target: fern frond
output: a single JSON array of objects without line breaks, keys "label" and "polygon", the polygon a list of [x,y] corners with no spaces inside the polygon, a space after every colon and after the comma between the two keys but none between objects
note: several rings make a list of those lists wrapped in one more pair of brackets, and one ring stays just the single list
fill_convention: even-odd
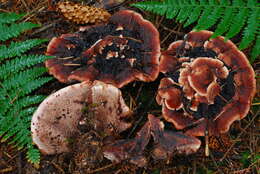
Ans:
[{"label": "fern frond", "polygon": [[42,78],[34,79],[32,80],[20,87],[17,87],[17,89],[11,91],[9,97],[12,99],[17,99],[26,95],[30,93],[34,90],[38,88],[44,84],[48,82],[54,78],[51,77],[40,77]]},{"label": "fern frond", "polygon": [[230,22],[232,23],[230,28],[225,37],[226,41],[227,40],[238,34],[244,26],[245,25],[245,21],[246,21],[249,9],[245,8],[243,9],[237,13],[233,20]]},{"label": "fern frond", "polygon": [[37,107],[30,107],[25,109],[24,109],[19,112],[20,117],[24,119],[25,120],[27,121],[25,122],[31,122],[31,114],[32,114],[36,111]]},{"label": "fern frond", "polygon": [[[201,30],[201,28],[203,28],[205,24],[207,24],[209,20],[209,18],[211,15],[212,9],[208,8],[209,9],[205,9],[202,13],[199,20],[198,19],[198,23],[197,26],[193,29],[197,30]],[[214,13],[214,10],[213,11]]]},{"label": "fern frond", "polygon": [[28,129],[26,125],[26,128],[24,124],[19,124],[17,125],[20,129],[20,131],[15,134],[11,141],[8,142],[9,145],[10,143],[13,147],[17,147],[18,149],[19,150],[23,148],[24,148],[25,145],[31,142],[31,138],[30,136],[31,132]]},{"label": "fern frond", "polygon": [[[22,87],[20,86],[24,85],[30,81],[37,78],[38,77],[42,75],[47,72],[46,68],[42,67],[35,67],[24,71],[17,74],[15,74],[4,81],[2,83],[2,88],[6,90],[4,91],[7,91],[11,89],[17,89],[17,87]],[[0,95],[4,96],[3,91],[1,94],[1,88],[0,90]]]},{"label": "fern frond", "polygon": [[1,106],[0,114],[3,114],[4,115],[9,109],[14,107],[19,110],[20,110],[31,105],[39,103],[46,98],[45,97],[45,96],[40,95],[36,95],[34,96],[27,96],[22,98],[18,100],[15,99],[11,100],[8,101],[8,105],[4,106]]},{"label": "fern frond", "polygon": [[211,37],[212,38],[214,38],[220,35],[221,35],[229,30],[232,20],[233,13],[235,12],[235,9],[227,9],[224,11],[224,15],[220,22],[219,22],[215,31]]},{"label": "fern frond", "polygon": [[202,9],[202,7],[195,7],[194,12],[193,10],[192,15],[189,15],[189,17],[184,25],[184,27],[186,27],[190,25],[196,21],[197,21],[201,13]]},{"label": "fern frond", "polygon": [[244,31],[243,33],[243,37],[241,42],[239,46],[240,49],[244,49],[248,47],[251,42],[252,44],[252,42],[255,38],[257,30],[260,26],[259,20],[260,14],[259,15],[260,10],[258,9],[257,9],[254,11],[251,10],[251,13],[249,17],[247,22],[247,26]]},{"label": "fern frond", "polygon": [[16,134],[21,130],[21,128],[18,124],[25,123],[26,126],[27,124],[27,130],[30,126],[31,114],[38,108],[34,107],[31,107],[26,109],[25,109],[18,113],[19,112],[14,113],[16,112],[8,113],[5,118],[5,119],[0,122],[4,123],[0,125],[0,136],[3,136],[1,142],[4,142],[8,140]]},{"label": "fern frond", "polygon": [[[4,45],[0,45],[0,108],[0,142],[8,141],[6,142],[19,149],[26,148],[28,161],[38,165],[40,161],[40,155],[39,150],[34,148],[31,136],[30,127],[31,118],[33,113],[37,108],[33,106],[39,103],[46,97],[40,95],[28,96],[29,93],[38,88],[52,79],[52,77],[41,77],[46,72],[46,68],[36,66],[32,68],[30,67],[40,63],[52,57],[43,55],[23,55],[32,48],[46,41],[42,39],[32,39],[20,42],[13,42],[8,46]],[[27,22],[21,23],[13,23],[20,19],[24,15],[20,15],[12,13],[0,13],[0,41],[4,41],[17,36],[22,32],[33,28],[39,26],[39,25]]]},{"label": "fern frond", "polygon": [[29,22],[22,22],[24,23],[12,24],[9,26],[4,24],[0,24],[0,41],[5,41],[11,38],[16,37],[22,33],[23,32],[27,30],[29,30],[39,26],[38,24],[34,24]]},{"label": "fern frond", "polygon": [[[36,165],[37,167],[40,163],[40,154],[39,150],[35,148],[31,145],[32,146],[28,146],[27,149],[28,149],[26,155],[27,158],[29,162],[30,162]],[[29,143],[32,144],[32,143],[33,142]]]},{"label": "fern frond", "polygon": [[10,46],[8,47],[7,47],[4,45],[0,46],[0,61],[6,58],[12,58],[10,57],[20,56],[24,53],[32,48],[41,44],[44,42],[48,41],[44,39],[30,39],[32,40],[28,40],[20,42],[11,42]]},{"label": "fern frond", "polygon": [[198,20],[198,23],[196,27],[194,28],[197,30],[209,29],[211,27],[215,24],[216,24],[216,23],[221,16],[221,15],[223,12],[223,8],[219,7],[214,8],[213,10],[209,10],[209,14],[206,13],[207,11],[206,9],[204,12],[207,14],[203,17],[202,15],[200,18],[200,20]]},{"label": "fern frond", "polygon": [[177,17],[175,18],[182,23],[182,22],[186,21],[186,20],[190,14],[190,13],[192,9],[192,7],[190,6],[188,6],[189,5],[188,2],[184,1],[183,0],[184,5],[187,5],[187,8],[188,9],[181,9]]},{"label": "fern frond", "polygon": [[0,13],[0,24],[7,23],[12,23],[20,19],[25,15],[23,14],[9,13]]},{"label": "fern frond", "polygon": [[242,49],[247,48],[256,38],[259,33],[256,32],[260,26],[259,14],[260,8],[259,3],[255,0],[247,0],[249,1],[241,0],[178,0],[158,0],[156,1],[145,1],[139,2],[132,4],[132,6],[145,10],[152,12],[159,15],[166,15],[166,17],[170,19],[175,18],[179,22],[184,23],[184,27],[187,27],[197,21],[197,25],[192,29],[199,30],[203,30],[208,29],[217,24],[215,31],[211,38],[214,38],[220,35],[226,34],[226,40],[237,35],[240,31],[244,30],[243,33],[243,37],[239,47]]},{"label": "fern frond", "polygon": [[6,79],[13,74],[18,72],[19,71],[24,70],[24,69],[36,64],[40,63],[48,59],[52,58],[51,56],[41,55],[24,55],[19,58],[18,58],[8,61],[4,64],[0,66],[0,80],[2,79]]}]

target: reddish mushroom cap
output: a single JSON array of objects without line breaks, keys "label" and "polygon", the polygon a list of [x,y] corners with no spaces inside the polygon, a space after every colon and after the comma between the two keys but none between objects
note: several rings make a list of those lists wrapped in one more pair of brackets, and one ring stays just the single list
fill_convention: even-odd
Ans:
[{"label": "reddish mushroom cap", "polygon": [[157,78],[159,71],[160,42],[159,37],[159,33],[152,23],[146,20],[139,14],[133,11],[127,10],[123,10],[114,14],[109,20],[108,24],[82,28],[80,32],[73,34],[62,35],[61,37],[55,38],[49,43],[46,54],[56,56],[56,58],[45,61],[46,66],[49,70],[50,74],[53,74],[60,82],[68,82],[72,80],[88,81],[99,80],[112,84],[120,88],[121,87],[135,80],[148,81],[152,81]]},{"label": "reddish mushroom cap", "polygon": [[134,138],[130,139],[122,139],[107,145],[104,148],[103,153],[105,157],[112,161],[119,162],[125,160],[129,160],[129,162],[137,165],[140,167],[144,167],[146,164],[146,159],[143,155],[146,146],[147,146],[152,135],[154,140],[153,145],[153,158],[157,160],[160,159],[165,159],[171,156],[176,153],[181,154],[190,154],[196,152],[199,148],[201,144],[200,140],[194,137],[183,134],[183,133],[164,130],[164,124],[157,118],[149,113],[148,120]]},{"label": "reddish mushroom cap", "polygon": [[153,151],[153,157],[158,160],[159,159],[165,159],[172,156],[174,153],[185,154],[190,154],[196,152],[199,148],[201,144],[200,140],[194,137],[186,135],[180,132],[177,132],[169,131],[164,130],[164,124],[159,119],[154,116],[150,114],[148,116],[149,122],[151,126],[151,131],[154,141],[155,145]]},{"label": "reddish mushroom cap", "polygon": [[[32,117],[31,128],[33,141],[44,154],[52,154],[64,152],[69,152],[69,142],[68,140],[77,134],[79,122],[84,118],[91,117],[91,121],[96,131],[101,131],[110,134],[112,130],[110,128],[111,126],[116,129],[117,133],[123,131],[131,126],[131,124],[125,122],[121,119],[130,116],[131,112],[124,102],[120,90],[114,86],[98,81],[91,83],[82,83],[69,86],[62,89],[52,94],[42,102]],[[89,110],[89,116],[83,112],[87,107]]]},{"label": "reddish mushroom cap", "polygon": [[106,145],[103,150],[104,157],[114,162],[119,162],[127,159],[132,163],[138,165],[139,167],[143,167],[145,166],[147,161],[143,155],[145,148],[147,145],[150,139],[151,134],[150,129],[150,124],[147,122],[141,129],[134,138],[130,139],[126,139],[118,140],[115,142],[111,144]]},{"label": "reddish mushroom cap", "polygon": [[249,111],[252,100],[256,90],[255,74],[246,56],[230,41],[225,42],[223,37],[220,36],[214,39],[210,39],[213,33],[209,31],[202,31],[198,32],[191,32],[186,35],[185,40],[172,43],[169,47],[167,51],[163,52],[160,61],[160,71],[164,73],[166,77],[162,79],[158,92],[157,99],[158,104],[163,105],[163,115],[166,120],[174,124],[177,129],[190,129],[186,132],[191,135],[200,136],[204,136],[205,129],[207,128],[211,134],[217,134],[227,132],[230,126],[235,120],[239,120],[245,117]]}]

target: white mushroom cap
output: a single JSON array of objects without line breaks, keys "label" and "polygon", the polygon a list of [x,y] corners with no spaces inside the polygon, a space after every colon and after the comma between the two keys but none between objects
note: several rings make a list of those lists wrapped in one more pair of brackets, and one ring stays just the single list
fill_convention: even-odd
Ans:
[{"label": "white mushroom cap", "polygon": [[103,104],[95,108],[94,116],[93,118],[95,123],[99,123],[94,127],[100,128],[107,133],[105,128],[111,124],[118,128],[121,132],[131,125],[120,121],[119,118],[127,116],[131,113],[129,108],[125,104],[119,89],[111,85],[96,81],[92,83],[81,83],[72,85],[64,88],[52,94],[42,102],[32,117],[31,128],[33,141],[44,154],[52,154],[65,152],[69,152],[69,140],[79,131],[77,127],[82,116],[84,107],[88,104],[99,103],[103,103]]},{"label": "white mushroom cap", "polygon": [[91,99],[90,103],[96,104],[98,105],[94,108],[95,118],[96,122],[94,126],[95,126],[97,130],[101,130],[107,133],[110,133],[114,131],[119,132],[121,132],[125,130],[131,126],[130,123],[123,122],[122,120],[123,118],[128,116],[131,114],[131,110],[129,108],[125,103],[123,98],[122,97],[121,91],[112,85],[103,83],[104,82],[96,81],[94,86],[91,88],[92,94],[91,92],[91,97],[88,98]]}]

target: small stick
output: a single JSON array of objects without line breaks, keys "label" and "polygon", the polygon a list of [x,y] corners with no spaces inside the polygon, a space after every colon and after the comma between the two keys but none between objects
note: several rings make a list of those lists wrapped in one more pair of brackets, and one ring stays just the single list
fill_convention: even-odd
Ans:
[{"label": "small stick", "polygon": [[0,173],[5,173],[13,171],[15,169],[12,167],[7,167],[9,168],[2,169],[1,168]]},{"label": "small stick", "polygon": [[223,95],[218,94],[219,97],[227,103],[229,102],[222,96]]},{"label": "small stick", "polygon": [[70,59],[75,57],[72,56],[67,57],[58,58],[56,59],[61,59],[65,60]]},{"label": "small stick", "polygon": [[112,167],[118,164],[119,163],[112,163],[110,164],[109,164],[105,166],[91,171],[87,172],[87,174],[90,174],[99,172]]},{"label": "small stick", "polygon": [[69,64],[64,64],[64,66],[81,66],[81,64],[74,64],[70,63],[72,64],[67,63]]},{"label": "small stick", "polygon": [[22,4],[24,5],[27,10],[27,11],[31,11],[30,10],[28,6],[24,0],[21,0]]},{"label": "small stick", "polygon": [[185,33],[177,31],[173,29],[171,29],[167,27],[162,24],[161,23],[162,28],[167,31],[169,31],[180,36],[186,35],[185,34]]},{"label": "small stick", "polygon": [[57,164],[53,162],[50,163],[63,174],[65,174],[64,170]]}]

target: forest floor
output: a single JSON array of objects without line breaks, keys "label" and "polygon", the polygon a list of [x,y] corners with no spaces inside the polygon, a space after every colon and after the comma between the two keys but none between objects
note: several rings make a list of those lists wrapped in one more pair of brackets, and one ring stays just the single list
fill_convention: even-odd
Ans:
[{"label": "forest floor", "polygon": [[[182,155],[175,155],[166,160],[155,161],[147,154],[149,161],[146,167],[140,168],[126,161],[119,163],[112,163],[106,159],[102,159],[91,167],[83,165],[78,159],[77,148],[71,153],[47,156],[42,155],[40,165],[35,167],[27,161],[25,151],[14,148],[4,143],[0,144],[0,174],[78,174],[82,173],[119,174],[211,174],[219,174],[223,173],[232,174],[260,174],[260,103],[260,60],[258,59],[252,65],[257,75],[257,93],[250,111],[247,117],[240,121],[233,123],[229,132],[218,137],[210,137],[210,155],[205,157],[205,145],[203,142],[199,151],[194,154],[186,156]],[[65,33],[72,33],[77,31],[79,26],[64,19],[61,15],[54,11],[49,11],[47,0],[2,0],[0,3],[0,12],[8,12],[27,13],[22,20],[40,24],[41,27],[26,33],[18,39],[39,38],[43,38],[50,39]],[[137,82],[131,83],[122,89],[124,96],[127,101],[131,99],[136,99],[132,107],[135,110],[138,106],[138,102],[143,105],[138,109],[139,113],[135,115],[136,125],[145,120],[147,113],[160,114],[161,110],[154,100],[160,80],[158,78],[156,81],[148,84]],[[184,35],[190,31],[193,26],[185,28],[180,24],[160,16],[145,12],[129,6],[129,4],[138,1],[132,0],[121,5],[116,9],[112,9],[111,14],[120,9],[131,9],[139,12],[147,19],[153,22],[160,33],[162,51],[165,50],[171,42],[182,39]],[[67,85],[54,80],[36,92],[47,95]],[[34,51],[44,54],[47,44],[37,49]],[[239,35],[231,40],[237,44],[240,40]],[[249,48],[243,52],[248,56]],[[140,128],[139,124],[133,129]],[[204,142],[204,138],[200,139]]]}]

